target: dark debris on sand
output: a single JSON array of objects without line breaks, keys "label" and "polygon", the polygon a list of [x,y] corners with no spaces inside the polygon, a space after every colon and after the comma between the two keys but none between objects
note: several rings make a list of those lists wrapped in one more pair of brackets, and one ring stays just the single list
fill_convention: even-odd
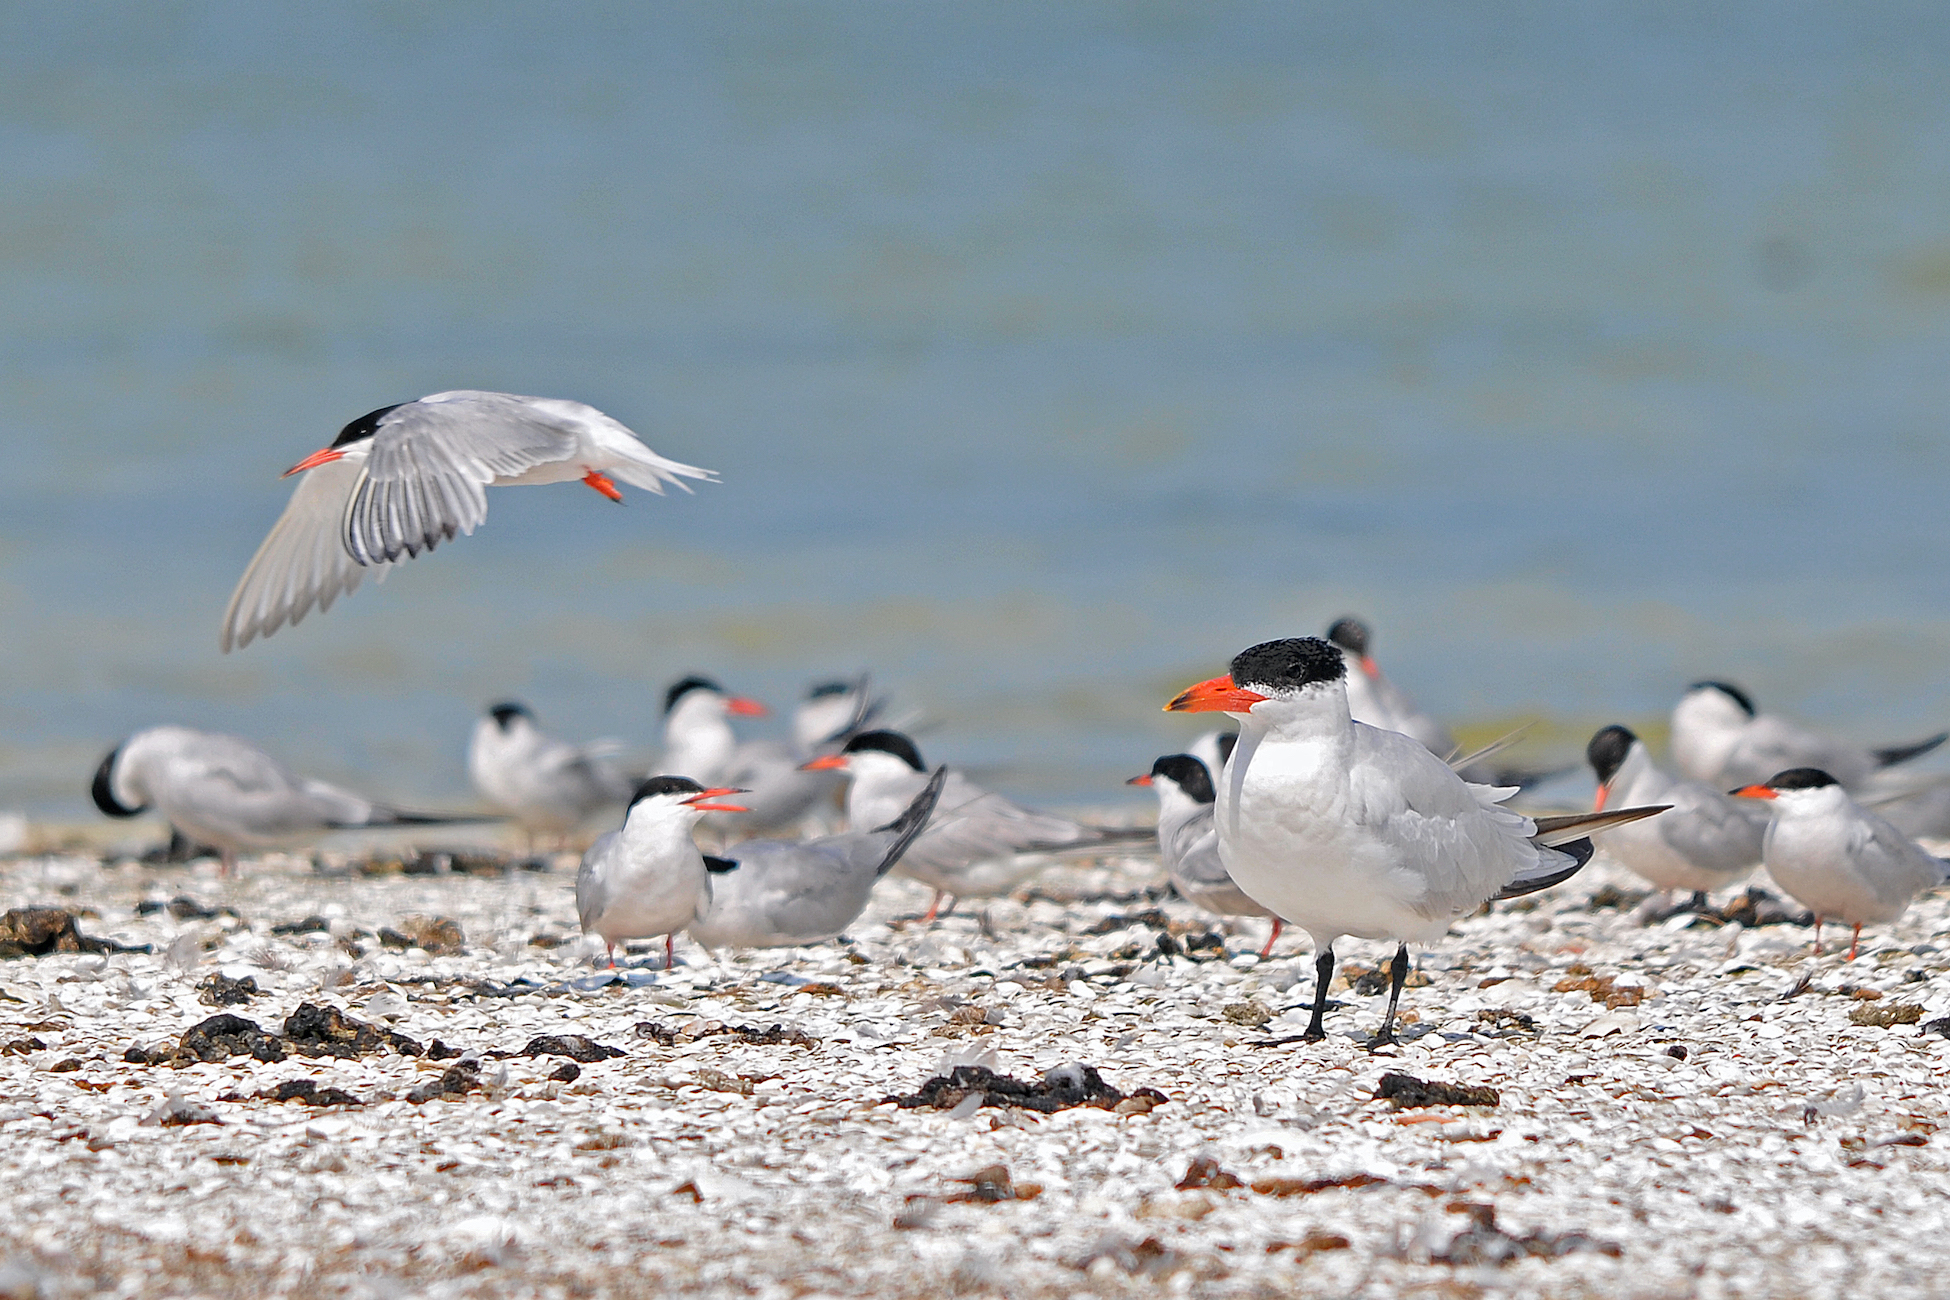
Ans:
[{"label": "dark debris on sand", "polygon": [[438,1078],[419,1085],[406,1094],[407,1101],[417,1105],[441,1096],[459,1096],[483,1088],[479,1064],[472,1060],[462,1060],[442,1073]]},{"label": "dark debris on sand", "polygon": [[285,1020],[281,1034],[270,1033],[251,1020],[229,1013],[212,1016],[185,1031],[174,1047],[146,1048],[132,1045],[124,1054],[124,1060],[140,1064],[176,1066],[225,1060],[241,1055],[267,1062],[281,1061],[288,1055],[349,1059],[387,1049],[416,1058],[424,1053],[420,1043],[406,1036],[350,1018],[336,1008],[302,1002]]},{"label": "dark debris on sand", "polygon": [[818,1040],[801,1030],[776,1024],[766,1029],[749,1026],[731,1026],[719,1021],[691,1022],[679,1027],[672,1027],[662,1022],[642,1021],[633,1026],[638,1037],[651,1039],[668,1048],[713,1036],[732,1036],[749,1045],[795,1045],[809,1050],[816,1047]]},{"label": "dark debris on sand", "polygon": [[1457,1105],[1494,1107],[1500,1103],[1500,1096],[1496,1089],[1488,1087],[1473,1087],[1419,1079],[1403,1073],[1390,1072],[1382,1076],[1375,1094],[1377,1098],[1387,1100],[1397,1109],[1444,1105]]},{"label": "dark debris on sand", "polygon": [[[308,1078],[298,1078],[285,1081],[269,1089],[259,1092],[247,1099],[284,1103],[296,1101],[312,1107],[354,1107],[366,1104],[357,1097],[339,1088],[319,1085],[318,1081]],[[232,1093],[218,1098],[224,1101],[242,1101],[248,1098]]]},{"label": "dark debris on sand", "polygon": [[519,1058],[532,1058],[544,1056],[565,1056],[578,1063],[593,1063],[627,1055],[623,1050],[600,1044],[582,1035],[545,1035],[535,1037],[519,1052],[494,1051],[487,1054],[496,1059]]},{"label": "dark debris on sand", "polygon": [[398,949],[420,948],[431,955],[451,955],[463,952],[465,945],[464,933],[459,923],[449,918],[408,916],[402,918],[397,929],[382,927],[377,933],[382,946]]},{"label": "dark debris on sand", "polygon": [[1049,1113],[1080,1106],[1142,1114],[1169,1099],[1156,1089],[1142,1088],[1128,1095],[1106,1083],[1092,1066],[1064,1065],[1046,1072],[1039,1082],[1026,1082],[974,1064],[954,1067],[948,1075],[929,1078],[913,1095],[888,1097],[884,1101],[905,1109],[952,1110],[973,1095],[981,1095],[980,1106],[1016,1108]]},{"label": "dark debris on sand", "polygon": [[1458,1233],[1441,1251],[1430,1254],[1431,1262],[1465,1266],[1502,1266],[1529,1257],[1556,1258],[1579,1252],[1593,1252],[1613,1257],[1622,1256],[1623,1250],[1617,1243],[1596,1239],[1580,1231],[1553,1233],[1536,1230],[1521,1236],[1512,1235],[1496,1226],[1494,1206],[1482,1203],[1461,1203],[1449,1207],[1469,1215],[1471,1225]]},{"label": "dark debris on sand", "polygon": [[247,1003],[262,992],[253,977],[232,978],[219,972],[214,972],[196,985],[198,1000],[208,1006],[233,1006]]},{"label": "dark debris on sand", "polygon": [[129,946],[83,934],[78,927],[78,913],[70,909],[49,907],[26,907],[7,910],[0,918],[0,960],[61,953],[150,952],[150,946]]}]

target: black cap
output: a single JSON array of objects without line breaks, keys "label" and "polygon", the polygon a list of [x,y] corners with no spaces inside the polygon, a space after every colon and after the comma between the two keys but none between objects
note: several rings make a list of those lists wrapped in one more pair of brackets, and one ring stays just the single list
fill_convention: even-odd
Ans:
[{"label": "black cap", "polygon": [[665,699],[664,712],[667,716],[685,695],[694,690],[707,690],[719,694],[723,693],[722,687],[715,681],[701,676],[689,675],[678,681],[668,688]]},{"label": "black cap", "polygon": [[1751,699],[1741,688],[1725,682],[1712,680],[1704,680],[1692,684],[1688,689],[1688,693],[1704,689],[1716,690],[1732,699],[1750,718],[1756,716],[1756,709]]},{"label": "black cap", "polygon": [[638,786],[631,800],[631,808],[644,799],[661,795],[682,794],[694,795],[702,793],[705,787],[686,777],[667,775],[662,775],[648,778]]},{"label": "black cap", "polygon": [[1215,802],[1215,793],[1211,776],[1204,763],[1194,756],[1181,753],[1159,757],[1155,761],[1150,773],[1154,778],[1167,777],[1196,802],[1209,804]]},{"label": "black cap", "polygon": [[533,721],[533,714],[527,707],[518,702],[507,701],[494,705],[488,710],[488,714],[496,723],[501,730],[505,732],[516,718],[526,718]]},{"label": "black cap", "polygon": [[1596,732],[1587,746],[1586,756],[1594,770],[1600,785],[1609,782],[1622,766],[1638,737],[1624,726],[1610,725]]},{"label": "black cap", "polygon": [[98,809],[108,816],[118,818],[134,817],[143,811],[144,807],[130,808],[123,805],[115,798],[112,783],[113,770],[121,752],[119,746],[104,758],[95,773],[91,787],[91,796]]},{"label": "black cap", "polygon": [[1777,774],[1764,783],[1767,788],[1778,790],[1813,789],[1839,785],[1838,781],[1825,771],[1810,766],[1786,770]]},{"label": "black cap", "polygon": [[336,448],[373,436],[382,418],[392,411],[408,403],[400,403],[376,409],[347,424],[332,445]]},{"label": "black cap", "polygon": [[1327,639],[1334,644],[1357,655],[1366,655],[1371,631],[1367,625],[1357,618],[1350,616],[1341,618],[1331,625],[1326,634]]},{"label": "black cap", "polygon": [[847,694],[856,689],[857,683],[842,681],[832,681],[812,686],[807,692],[805,699],[812,700]]},{"label": "black cap", "polygon": [[842,753],[856,753],[868,751],[877,751],[891,754],[903,760],[909,767],[918,772],[927,771],[917,747],[909,738],[898,732],[887,730],[876,730],[862,733],[851,738],[843,748]]},{"label": "black cap", "polygon": [[1292,638],[1261,643],[1239,653],[1231,662],[1231,678],[1236,687],[1269,687],[1281,690],[1297,690],[1313,683],[1343,680],[1345,673],[1345,663],[1340,651],[1326,641],[1316,638]]}]

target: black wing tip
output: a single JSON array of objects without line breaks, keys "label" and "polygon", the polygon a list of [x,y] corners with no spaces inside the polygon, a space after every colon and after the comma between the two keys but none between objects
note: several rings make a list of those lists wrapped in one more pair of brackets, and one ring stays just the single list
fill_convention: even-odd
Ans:
[{"label": "black wing tip", "polygon": [[1932,751],[1950,739],[1950,732],[1944,732],[1919,742],[1873,750],[1872,754],[1880,767],[1888,767],[1902,763]]},{"label": "black wing tip", "polygon": [[701,855],[708,874],[726,874],[737,869],[740,865],[738,860],[708,855]]},{"label": "black wing tip", "polygon": [[1571,865],[1546,875],[1513,882],[1500,890],[1492,897],[1499,900],[1517,898],[1555,886],[1573,877],[1587,865],[1595,854],[1594,842],[1587,837],[1552,846],[1548,851],[1571,856],[1574,860]]}]

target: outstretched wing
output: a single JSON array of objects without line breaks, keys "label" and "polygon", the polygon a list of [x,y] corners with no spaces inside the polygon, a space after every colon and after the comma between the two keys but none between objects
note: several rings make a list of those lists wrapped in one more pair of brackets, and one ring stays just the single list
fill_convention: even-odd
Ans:
[{"label": "outstretched wing", "polygon": [[[274,632],[287,623],[297,625],[315,606],[323,613],[341,595],[355,590],[367,570],[345,549],[343,526],[347,504],[363,475],[366,457],[362,449],[307,471],[246,570],[229,602],[219,639],[225,653]],[[374,566],[383,577],[384,563]]]}]

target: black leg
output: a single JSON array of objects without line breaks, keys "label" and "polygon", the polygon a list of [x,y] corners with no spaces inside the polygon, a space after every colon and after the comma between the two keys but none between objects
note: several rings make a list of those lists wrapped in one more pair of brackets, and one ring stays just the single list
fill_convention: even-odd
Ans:
[{"label": "black leg", "polygon": [[1710,906],[1707,893],[1702,890],[1696,890],[1693,894],[1689,906],[1691,911],[1698,913],[1704,913],[1710,910]]},{"label": "black leg", "polygon": [[1316,993],[1309,1025],[1302,1037],[1304,1041],[1319,1041],[1325,1038],[1324,1015],[1328,999],[1328,991],[1335,965],[1335,958],[1330,944],[1322,947],[1316,959]]},{"label": "black leg", "polygon": [[1409,967],[1409,958],[1405,944],[1401,944],[1390,965],[1390,999],[1384,1023],[1370,1046],[1378,1046],[1395,1042],[1393,1026],[1401,994],[1404,987]]}]

